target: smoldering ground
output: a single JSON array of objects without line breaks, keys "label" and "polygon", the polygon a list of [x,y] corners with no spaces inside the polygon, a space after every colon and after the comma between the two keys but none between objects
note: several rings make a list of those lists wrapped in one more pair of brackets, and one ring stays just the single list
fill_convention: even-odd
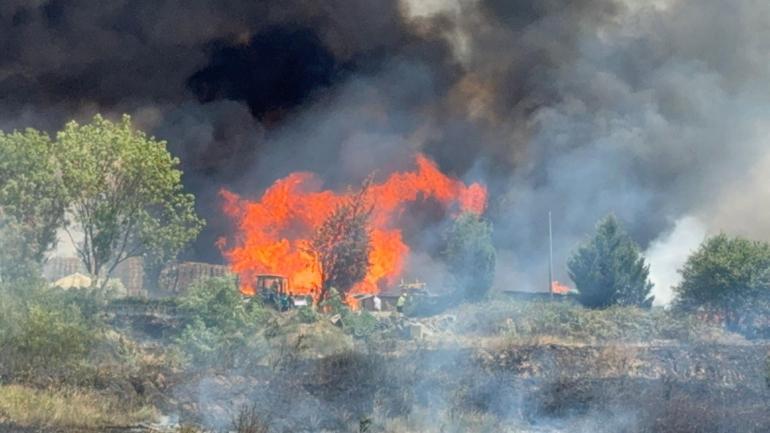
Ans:
[{"label": "smoldering ground", "polygon": [[[290,349],[271,363],[254,362],[254,354],[243,357],[252,363],[225,371],[211,371],[176,387],[183,418],[211,427],[225,428],[242,407],[255,403],[260,419],[274,431],[358,431],[361,424],[369,424],[369,431],[391,432],[402,431],[447,432],[478,431],[520,432],[700,432],[763,431],[770,423],[764,411],[768,390],[763,381],[766,346],[706,344],[672,345],[514,345],[506,348],[418,347],[401,346],[394,351],[387,346],[370,345],[370,350],[343,351],[323,358],[300,356]],[[614,368],[626,369],[622,375],[613,374]]]},{"label": "smoldering ground", "polygon": [[[536,286],[543,266],[545,214],[554,212],[556,260],[559,264],[601,215],[614,211],[643,246],[667,234],[682,217],[699,218],[710,233],[724,229],[767,238],[766,226],[752,223],[767,215],[766,171],[760,166],[766,158],[769,71],[770,5],[755,1],[635,0],[528,1],[452,0],[429,2],[370,1],[318,3],[296,2],[124,1],[105,3],[53,0],[32,2],[6,1],[0,7],[0,95],[0,125],[4,130],[29,126],[55,131],[69,118],[84,119],[94,112],[133,114],[139,126],[167,140],[182,160],[186,187],[197,194],[199,210],[210,224],[188,255],[202,260],[222,260],[212,242],[231,229],[220,213],[217,192],[223,185],[246,196],[257,195],[276,178],[296,170],[315,170],[333,187],[357,183],[374,168],[383,174],[409,165],[413,151],[423,151],[435,159],[446,172],[489,185],[492,199],[488,213],[495,226],[497,248],[501,250],[498,285]],[[556,277],[567,279],[559,266]]]}]

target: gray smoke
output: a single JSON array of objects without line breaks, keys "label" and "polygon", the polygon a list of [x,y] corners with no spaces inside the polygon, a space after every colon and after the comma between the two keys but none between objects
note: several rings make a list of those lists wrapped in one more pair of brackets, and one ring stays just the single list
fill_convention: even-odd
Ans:
[{"label": "gray smoke", "polygon": [[770,94],[765,90],[770,74],[770,4],[749,0],[659,0],[501,1],[489,0],[314,2],[180,1],[135,1],[97,2],[52,0],[48,1],[4,1],[0,7],[0,127],[8,129],[32,126],[54,131],[70,118],[83,119],[98,111],[108,114],[133,113],[139,125],[166,140],[182,159],[186,186],[198,195],[199,209],[211,224],[188,255],[205,260],[221,260],[212,242],[231,229],[219,213],[217,191],[223,186],[254,198],[277,177],[299,169],[315,171],[332,187],[358,182],[374,169],[382,175],[409,166],[414,151],[426,151],[447,173],[488,184],[491,195],[489,217],[494,221],[499,250],[498,287],[538,288],[545,279],[546,214],[554,212],[556,277],[565,281],[564,263],[568,254],[604,213],[615,212],[643,247],[668,234],[682,217],[699,218],[710,232],[724,230],[769,239],[766,175]]}]

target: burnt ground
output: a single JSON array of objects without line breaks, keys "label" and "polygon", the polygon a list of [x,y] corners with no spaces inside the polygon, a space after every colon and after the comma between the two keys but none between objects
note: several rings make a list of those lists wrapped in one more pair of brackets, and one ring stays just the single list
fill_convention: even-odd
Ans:
[{"label": "burnt ground", "polygon": [[254,402],[277,431],[314,432],[322,430],[345,431],[358,420],[382,417],[407,417],[420,406],[439,414],[488,414],[513,424],[537,427],[546,426],[555,431],[569,431],[570,426],[601,418],[608,432],[770,432],[770,385],[767,381],[766,361],[770,345],[761,343],[736,345],[714,344],[692,345],[608,345],[586,346],[540,345],[502,347],[492,350],[465,349],[413,350],[392,357],[375,353],[351,352],[313,360],[292,361],[278,368],[254,367],[239,371],[202,373],[176,388],[181,418],[210,426],[223,425],[236,407]]}]

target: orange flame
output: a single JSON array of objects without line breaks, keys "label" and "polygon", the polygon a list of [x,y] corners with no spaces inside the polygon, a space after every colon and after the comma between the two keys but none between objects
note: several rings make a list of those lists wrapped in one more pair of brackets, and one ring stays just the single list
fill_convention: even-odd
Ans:
[{"label": "orange flame", "polygon": [[556,294],[565,295],[569,293],[570,292],[570,288],[566,285],[563,284],[558,281],[554,280],[555,281],[552,281],[551,289],[552,293]]},{"label": "orange flame", "polygon": [[[254,295],[253,279],[260,274],[279,274],[289,278],[290,292],[294,295],[318,295],[321,282],[320,266],[308,247],[315,231],[325,219],[348,195],[318,188],[321,183],[312,173],[297,172],[277,181],[265,191],[259,201],[246,200],[227,190],[221,190],[224,213],[233,219],[237,227],[236,235],[230,240],[220,239],[218,244],[234,272],[240,276],[242,293]],[[396,225],[407,204],[422,199],[436,200],[447,212],[468,211],[482,214],[486,206],[486,187],[475,183],[467,186],[462,182],[443,174],[433,162],[423,155],[416,155],[416,171],[394,173],[384,182],[372,185],[369,190],[374,206],[371,221],[371,250],[369,258],[370,266],[364,280],[351,290],[351,294],[380,292],[380,284],[394,284],[401,273],[410,250],[402,237],[402,232]]]}]

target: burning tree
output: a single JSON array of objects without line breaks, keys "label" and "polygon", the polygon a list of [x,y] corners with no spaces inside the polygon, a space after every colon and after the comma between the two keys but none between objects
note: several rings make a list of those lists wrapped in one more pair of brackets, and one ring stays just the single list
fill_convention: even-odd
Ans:
[{"label": "burning tree", "polygon": [[311,250],[316,257],[321,271],[321,299],[327,299],[329,289],[333,287],[341,294],[345,294],[357,283],[363,280],[367,273],[370,264],[369,259],[371,248],[371,233],[369,223],[373,207],[368,201],[367,193],[372,182],[371,176],[364,182],[360,191],[352,195],[335,208],[317,230],[311,242]]}]

